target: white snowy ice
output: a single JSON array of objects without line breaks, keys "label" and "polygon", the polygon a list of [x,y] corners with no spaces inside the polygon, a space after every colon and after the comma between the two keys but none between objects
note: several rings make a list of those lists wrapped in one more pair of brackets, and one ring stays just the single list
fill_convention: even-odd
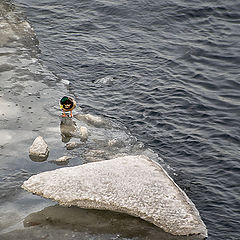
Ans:
[{"label": "white snowy ice", "polygon": [[56,201],[61,205],[68,206],[77,206],[82,208],[99,209],[103,209],[126,213],[130,215],[136,216],[152,223],[166,231],[174,235],[190,235],[194,234],[201,235],[203,238],[207,236],[206,226],[201,219],[198,211],[193,203],[181,189],[174,182],[159,164],[142,155],[137,156],[126,156],[104,161],[88,163],[80,166],[62,168],[52,171],[44,172],[30,177],[22,186],[25,190]]}]

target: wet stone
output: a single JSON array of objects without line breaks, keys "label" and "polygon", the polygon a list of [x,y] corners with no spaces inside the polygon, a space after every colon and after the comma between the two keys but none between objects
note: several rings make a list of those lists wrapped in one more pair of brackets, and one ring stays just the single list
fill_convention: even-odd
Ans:
[{"label": "wet stone", "polygon": [[92,162],[105,160],[109,159],[109,154],[106,152],[102,150],[90,150],[84,154],[84,158],[89,162]]},{"label": "wet stone", "polygon": [[72,158],[69,156],[63,156],[55,160],[57,162],[66,162],[70,159]]},{"label": "wet stone", "polygon": [[48,146],[44,139],[40,136],[38,136],[34,141],[29,150],[29,157],[34,161],[45,161],[48,157],[49,151]]},{"label": "wet stone", "polygon": [[99,116],[95,116],[91,114],[78,114],[74,116],[76,117],[75,118],[81,121],[83,121],[95,127],[103,128],[110,127],[109,123],[103,118]]},{"label": "wet stone", "polygon": [[80,128],[81,137],[80,135],[81,141],[86,142],[88,138],[88,129],[86,127],[82,126]]},{"label": "wet stone", "polygon": [[72,150],[81,146],[81,144],[76,142],[70,142],[66,144],[67,151],[68,150]]},{"label": "wet stone", "polygon": [[73,157],[67,156],[63,156],[55,160],[49,161],[58,165],[64,165],[68,164],[69,160]]}]

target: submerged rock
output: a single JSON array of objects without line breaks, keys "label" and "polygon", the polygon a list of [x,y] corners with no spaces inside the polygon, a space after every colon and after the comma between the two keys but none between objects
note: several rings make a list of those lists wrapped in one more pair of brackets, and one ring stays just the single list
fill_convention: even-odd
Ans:
[{"label": "submerged rock", "polygon": [[109,159],[109,157],[107,153],[108,152],[106,152],[102,150],[93,150],[95,149],[87,151],[84,155],[84,157],[88,162],[92,162],[105,160]]},{"label": "submerged rock", "polygon": [[81,141],[86,142],[88,138],[88,129],[86,127],[82,126],[80,128],[81,137],[80,135]]},{"label": "submerged rock", "polygon": [[55,160],[57,162],[63,162],[67,161],[73,157],[67,156],[63,156]]},{"label": "submerged rock", "polygon": [[80,143],[76,142],[70,142],[66,144],[66,149],[68,150],[72,150],[81,146],[82,146]]},{"label": "submerged rock", "polygon": [[34,141],[29,150],[29,157],[34,161],[43,161],[47,159],[49,152],[48,146],[47,144],[41,136],[38,136]]},{"label": "submerged rock", "polygon": [[144,156],[125,156],[106,161],[90,163],[74,167],[63,168],[52,171],[44,172],[30,177],[22,186],[25,190],[56,201],[61,205],[70,206],[77,206],[82,208],[103,209],[126,213],[130,215],[136,216],[152,223],[166,231],[174,235],[199,235],[201,240],[207,236],[207,230],[195,206],[187,196],[174,182],[162,168],[160,165]]},{"label": "submerged rock", "polygon": [[63,142],[65,143],[69,142],[72,137],[78,137],[80,134],[79,130],[75,121],[72,120],[72,118],[67,117],[61,118],[60,128],[62,139]]},{"label": "submerged rock", "polygon": [[90,114],[79,114],[75,115],[75,118],[81,121],[83,121],[95,127],[110,127],[108,122],[103,118],[99,116],[95,116]]},{"label": "submerged rock", "polygon": [[64,165],[68,164],[69,160],[73,157],[67,156],[63,156],[59,158],[58,159],[49,161],[49,162],[54,163],[58,165]]},{"label": "submerged rock", "polygon": [[60,129],[62,137],[62,141],[66,143],[69,142],[72,137],[79,138],[82,140],[80,141],[86,142],[88,138],[88,131],[87,127],[83,126],[78,127],[78,126],[76,122],[72,120],[72,118],[65,117],[61,119]]}]

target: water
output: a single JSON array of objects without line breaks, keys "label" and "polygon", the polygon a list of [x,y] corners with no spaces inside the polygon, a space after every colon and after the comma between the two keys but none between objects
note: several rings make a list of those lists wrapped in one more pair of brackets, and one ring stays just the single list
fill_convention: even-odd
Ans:
[{"label": "water", "polygon": [[[239,3],[235,1],[185,1],[181,0],[155,1],[113,1],[109,0],[89,1],[58,1],[52,0],[36,2],[32,0],[18,0],[15,2],[23,8],[22,12],[26,15],[34,29],[41,53],[41,63],[51,71],[46,74],[45,69],[39,78],[45,77],[45,81],[57,92],[51,95],[58,97],[63,90],[57,85],[60,80],[70,80],[69,91],[77,100],[84,112],[97,114],[118,122],[143,144],[164,159],[164,164],[169,167],[167,171],[194,202],[207,226],[210,239],[239,239],[240,234],[238,224],[240,222],[239,203],[240,190],[238,185],[240,169],[239,159],[240,147],[240,120],[239,74],[240,50],[239,40],[240,24]],[[36,172],[38,168],[25,160],[27,172]],[[30,54],[36,56],[38,47],[29,46]],[[41,169],[49,169],[49,165],[42,164]],[[25,173],[20,179],[25,179]],[[18,49],[17,45],[12,48]]]}]

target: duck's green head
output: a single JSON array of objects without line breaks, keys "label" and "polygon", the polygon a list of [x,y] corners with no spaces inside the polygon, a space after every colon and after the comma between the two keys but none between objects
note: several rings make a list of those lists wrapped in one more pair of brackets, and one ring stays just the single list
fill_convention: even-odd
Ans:
[{"label": "duck's green head", "polygon": [[69,100],[70,99],[66,96],[64,96],[60,101],[61,106],[62,105],[66,104]]}]

